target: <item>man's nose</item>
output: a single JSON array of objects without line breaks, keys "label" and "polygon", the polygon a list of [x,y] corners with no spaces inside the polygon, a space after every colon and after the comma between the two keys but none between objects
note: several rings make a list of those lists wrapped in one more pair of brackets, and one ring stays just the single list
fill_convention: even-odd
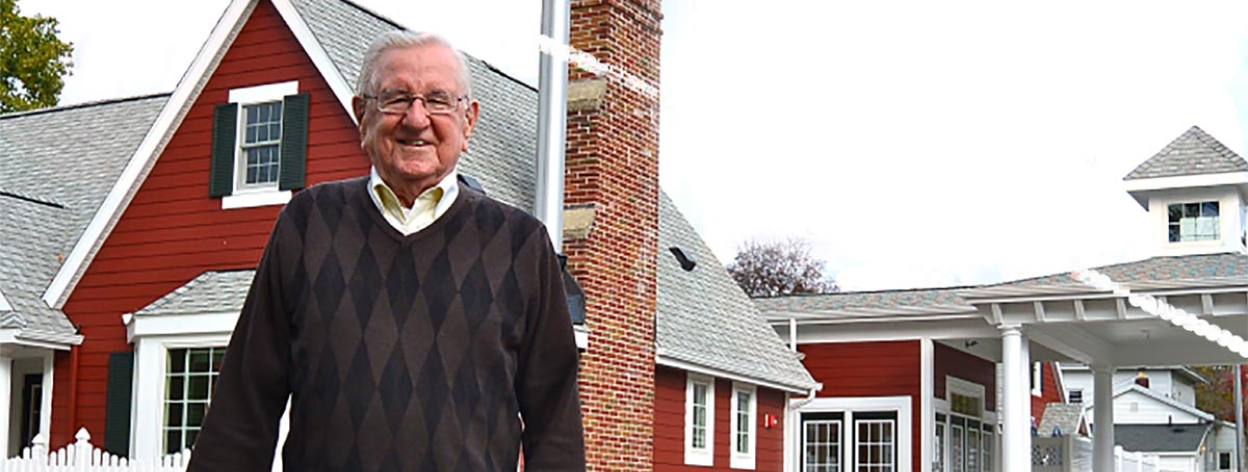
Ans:
[{"label": "man's nose", "polygon": [[418,128],[424,128],[429,126],[430,122],[430,118],[423,100],[417,99],[413,99],[410,107],[404,115],[404,120],[407,125]]}]

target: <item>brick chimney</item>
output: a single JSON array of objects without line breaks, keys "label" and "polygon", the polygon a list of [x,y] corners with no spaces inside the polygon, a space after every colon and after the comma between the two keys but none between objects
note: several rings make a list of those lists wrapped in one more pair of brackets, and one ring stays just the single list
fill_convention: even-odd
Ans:
[{"label": "brick chimney", "polygon": [[569,257],[568,267],[585,290],[588,349],[581,356],[580,386],[583,409],[589,471],[653,471],[653,407],[655,391],[655,315],[658,212],[658,100],[661,0],[573,0],[571,4],[570,47],[592,55],[607,73],[600,77],[572,64],[569,68],[565,195],[564,249]]},{"label": "brick chimney", "polygon": [[1139,370],[1137,376],[1135,379],[1135,383],[1145,388],[1150,388],[1150,380],[1147,376],[1144,370]]}]

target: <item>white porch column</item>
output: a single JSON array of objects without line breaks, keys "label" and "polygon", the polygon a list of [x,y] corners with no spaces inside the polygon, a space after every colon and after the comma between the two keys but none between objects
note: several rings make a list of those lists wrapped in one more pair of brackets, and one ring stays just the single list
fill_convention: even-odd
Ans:
[{"label": "white porch column", "polygon": [[1113,381],[1114,367],[1104,365],[1092,365],[1091,369],[1094,377],[1094,398],[1093,402],[1094,418],[1093,470],[1098,472],[1103,471],[1111,472],[1115,470],[1114,452],[1115,442],[1114,434],[1113,395]]},{"label": "white porch column", "polygon": [[12,396],[12,383],[11,379],[12,373],[12,365],[13,359],[0,352],[0,398],[7,399],[0,403],[0,453],[6,458],[10,458],[9,444],[10,440],[9,434],[11,426],[10,423],[10,402],[17,401]]},{"label": "white porch column", "polygon": [[1030,385],[1029,381],[1030,363],[1028,350],[1023,347],[1026,342],[1019,326],[1007,326],[1002,328],[1002,357],[1003,371],[1002,408],[1003,426],[1001,447],[1002,453],[1002,470],[1011,471],[1026,471],[1032,469],[1031,460],[1030,403]]}]

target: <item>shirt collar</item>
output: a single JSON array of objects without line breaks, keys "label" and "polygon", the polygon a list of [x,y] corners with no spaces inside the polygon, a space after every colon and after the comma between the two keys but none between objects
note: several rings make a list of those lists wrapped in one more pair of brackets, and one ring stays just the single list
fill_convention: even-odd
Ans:
[{"label": "shirt collar", "polygon": [[[392,188],[381,179],[374,165],[370,169],[369,194],[375,205],[384,215],[388,212],[392,212],[396,216],[410,213],[414,208],[403,208]],[[441,198],[437,200],[434,210],[434,218],[441,217],[458,196],[459,190],[457,169],[453,169],[434,186],[427,189],[417,198],[425,198],[437,189],[441,191]]]}]

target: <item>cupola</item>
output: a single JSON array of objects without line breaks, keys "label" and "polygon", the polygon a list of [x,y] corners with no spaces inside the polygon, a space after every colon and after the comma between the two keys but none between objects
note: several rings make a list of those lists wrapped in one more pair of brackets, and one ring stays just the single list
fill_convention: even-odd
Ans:
[{"label": "cupola", "polygon": [[1157,256],[1170,256],[1245,251],[1245,210],[1248,199],[1248,162],[1198,127],[1193,126],[1127,175],[1124,179],[1126,190],[1149,214],[1149,239],[1156,242]]}]

